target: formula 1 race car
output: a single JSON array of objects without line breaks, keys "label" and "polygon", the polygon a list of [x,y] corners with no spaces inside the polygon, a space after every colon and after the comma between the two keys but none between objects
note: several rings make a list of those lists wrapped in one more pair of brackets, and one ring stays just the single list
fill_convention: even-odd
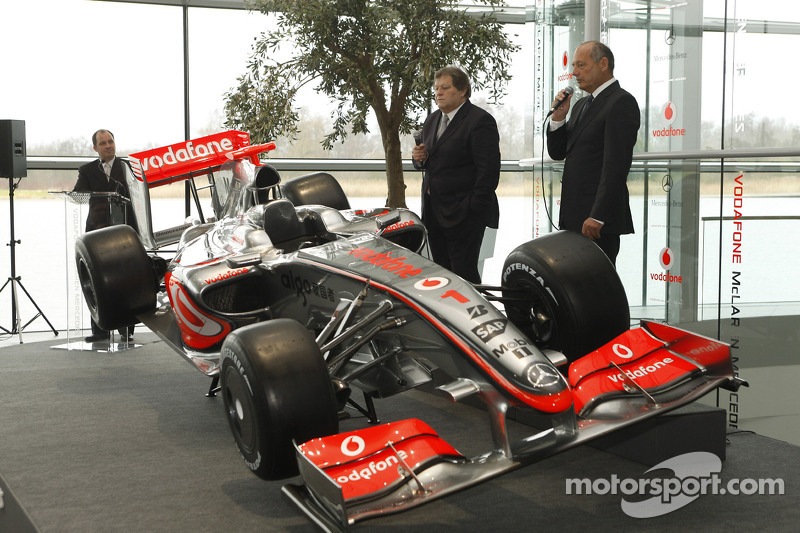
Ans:
[{"label": "formula 1 race car", "polygon": [[[231,431],[247,466],[262,479],[283,479],[300,473],[300,484],[285,485],[283,493],[318,525],[329,530],[345,530],[356,521],[413,507],[695,400],[719,386],[737,389],[728,345],[659,323],[644,322],[631,330],[627,298],[614,268],[595,243],[571,232],[555,232],[520,245],[505,260],[500,287],[473,285],[425,258],[426,232],[419,217],[407,209],[353,210],[337,181],[328,173],[315,173],[282,182],[275,168],[260,162],[258,154],[275,148],[273,144],[251,146],[246,133],[232,131],[131,155],[126,174],[139,232],[124,224],[86,233],[76,243],[78,274],[93,319],[107,331],[141,321],[212,380],[209,393],[220,393]],[[455,401],[477,397],[488,410],[493,448],[476,457],[463,456],[420,419],[402,420],[339,434],[339,417],[349,405],[376,423],[374,400],[433,383],[438,391]],[[152,227],[149,191],[162,185],[185,180],[199,209],[197,178],[207,176],[214,216],[156,232]],[[506,412],[511,408],[533,411],[547,426],[513,443],[506,430]],[[177,244],[168,261],[163,250]]]}]

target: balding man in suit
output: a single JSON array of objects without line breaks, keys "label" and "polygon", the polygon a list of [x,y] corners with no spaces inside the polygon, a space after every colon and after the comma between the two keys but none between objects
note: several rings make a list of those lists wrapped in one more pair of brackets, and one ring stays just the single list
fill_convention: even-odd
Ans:
[{"label": "balding man in suit", "polygon": [[622,89],[613,74],[614,57],[610,49],[602,43],[591,41],[580,45],[573,56],[573,76],[582,90],[590,94],[576,103],[568,121],[566,116],[572,96],[561,92],[553,103],[566,99],[553,113],[547,136],[547,146],[551,159],[565,161],[562,183],[559,228],[580,233],[593,240],[614,264],[620,248],[620,235],[634,232],[627,185],[627,176],[631,167],[633,148],[637,139],[640,122],[640,111],[634,96]]}]

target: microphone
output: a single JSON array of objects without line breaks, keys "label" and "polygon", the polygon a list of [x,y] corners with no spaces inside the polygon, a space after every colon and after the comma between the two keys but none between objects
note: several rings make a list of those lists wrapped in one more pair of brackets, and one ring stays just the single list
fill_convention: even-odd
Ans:
[{"label": "microphone", "polygon": [[412,132],[412,135],[414,139],[416,145],[420,145],[422,142],[422,131],[421,129],[417,129]]},{"label": "microphone", "polygon": [[551,108],[547,116],[549,117],[559,107],[566,101],[568,97],[574,93],[574,89],[571,85],[564,88],[564,98],[561,100],[557,100],[555,104]]}]

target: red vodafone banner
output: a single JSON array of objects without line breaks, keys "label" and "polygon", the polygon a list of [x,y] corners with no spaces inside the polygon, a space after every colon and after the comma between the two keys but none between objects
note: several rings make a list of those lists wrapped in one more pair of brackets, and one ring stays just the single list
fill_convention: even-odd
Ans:
[{"label": "red vodafone banner", "polygon": [[207,136],[129,155],[134,174],[138,180],[147,182],[149,186],[162,185],[177,180],[190,173],[218,166],[231,159],[230,154],[250,146],[249,133],[232,130]]}]

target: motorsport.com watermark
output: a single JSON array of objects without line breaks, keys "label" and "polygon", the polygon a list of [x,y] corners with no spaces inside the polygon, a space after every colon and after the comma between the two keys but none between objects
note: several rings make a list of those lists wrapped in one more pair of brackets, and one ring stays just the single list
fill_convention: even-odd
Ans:
[{"label": "motorsport.com watermark", "polygon": [[[702,495],[784,495],[784,482],[782,478],[750,479],[732,479],[724,482],[719,476],[722,464],[718,456],[707,452],[692,452],[669,459],[654,466],[645,472],[645,474],[659,470],[671,470],[674,475],[665,477],[619,479],[615,474],[609,479],[600,478],[596,480],[572,478],[566,479],[566,495],[623,495],[621,506],[624,513],[635,518],[650,518],[663,515],[678,509],[690,503]],[[628,499],[624,497],[637,497]]]}]

